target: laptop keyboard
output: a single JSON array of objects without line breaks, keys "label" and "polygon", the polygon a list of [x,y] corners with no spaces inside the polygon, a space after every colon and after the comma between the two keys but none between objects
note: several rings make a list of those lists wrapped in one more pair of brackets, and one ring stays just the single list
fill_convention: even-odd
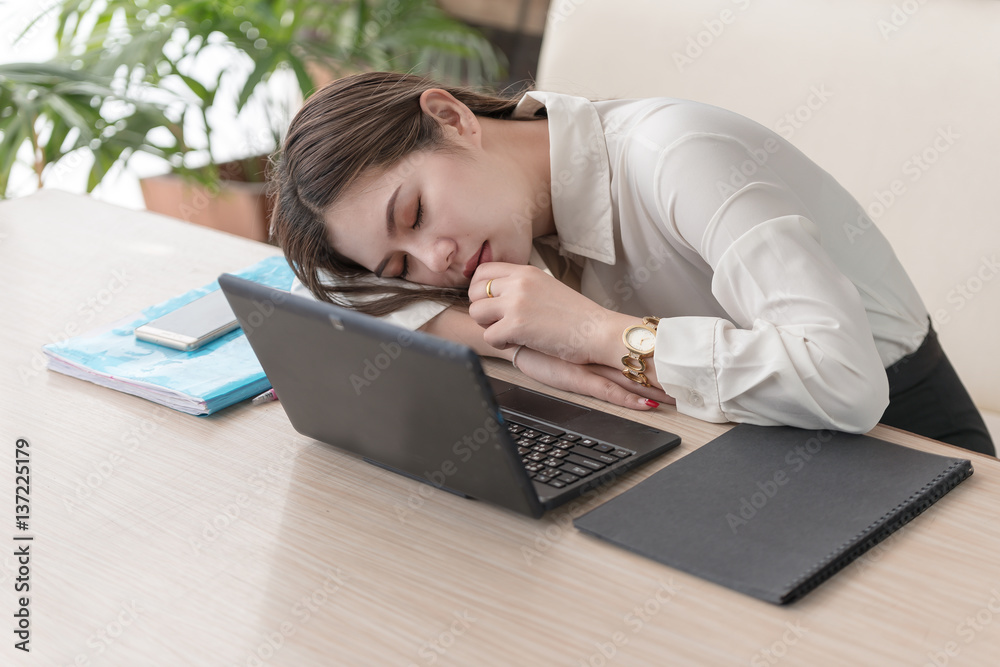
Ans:
[{"label": "laptop keyboard", "polygon": [[509,432],[516,443],[521,460],[531,479],[537,482],[546,484],[556,489],[561,489],[595,473],[601,473],[635,453],[611,444],[548,426],[542,427],[538,425],[527,426],[516,422],[505,416]]}]

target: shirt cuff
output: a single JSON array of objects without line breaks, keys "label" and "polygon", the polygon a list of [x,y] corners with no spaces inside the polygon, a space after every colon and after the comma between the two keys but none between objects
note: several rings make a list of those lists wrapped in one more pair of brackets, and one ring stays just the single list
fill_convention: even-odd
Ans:
[{"label": "shirt cuff", "polygon": [[[410,304],[378,319],[410,330],[417,330],[446,309],[446,305],[435,301],[427,300],[421,300]],[[290,293],[316,300],[316,296],[296,278],[291,285]]]},{"label": "shirt cuff", "polygon": [[705,421],[719,423],[729,421],[721,408],[714,364],[714,350],[718,319],[707,317],[674,317],[661,319],[657,327],[656,348],[653,356],[657,380],[665,392],[676,400],[676,407],[679,412]]}]

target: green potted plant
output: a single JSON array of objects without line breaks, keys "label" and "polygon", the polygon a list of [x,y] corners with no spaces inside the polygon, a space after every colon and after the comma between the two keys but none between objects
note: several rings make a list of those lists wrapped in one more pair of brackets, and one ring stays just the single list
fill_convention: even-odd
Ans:
[{"label": "green potted plant", "polygon": [[[420,72],[448,81],[476,85],[496,80],[503,74],[503,58],[480,33],[442,12],[432,0],[178,0],[165,4],[143,0],[64,0],[59,4],[56,36],[60,52],[54,61],[112,83],[123,95],[158,101],[166,117],[174,109],[173,128],[188,128],[186,135],[175,134],[182,160],[173,159],[171,175],[142,182],[148,208],[259,239],[266,238],[266,209],[262,181],[266,159],[252,151],[219,165],[220,153],[211,119],[213,109],[235,104],[235,115],[241,114],[254,99],[260,108],[275,110],[288,105],[287,94],[267,84],[277,71],[290,71],[303,98],[326,79],[364,69],[390,69]],[[203,57],[211,50],[238,65],[209,73],[203,66]],[[284,129],[282,114],[269,116],[272,149]],[[242,229],[227,227],[220,209],[236,205],[235,219]],[[222,100],[224,90],[238,91],[232,99]],[[165,195],[155,194],[153,184],[168,188]],[[255,140],[246,147],[260,149]]]},{"label": "green potted plant", "polygon": [[183,141],[183,129],[176,114],[170,114],[168,103],[147,101],[131,96],[113,85],[112,79],[61,63],[12,63],[0,65],[0,198],[7,196],[11,175],[21,154],[40,188],[51,170],[82,159],[83,152],[88,151],[94,156],[87,182],[87,192],[91,191],[116,163],[126,163],[135,153],[148,153],[180,167],[186,147]]}]

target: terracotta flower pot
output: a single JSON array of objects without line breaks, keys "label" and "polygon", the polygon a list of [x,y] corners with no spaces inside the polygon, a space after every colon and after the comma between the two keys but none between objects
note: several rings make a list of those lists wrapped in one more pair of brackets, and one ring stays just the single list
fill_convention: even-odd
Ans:
[{"label": "terracotta flower pot", "polygon": [[175,173],[143,178],[140,183],[147,209],[193,223],[264,242],[268,242],[268,224],[271,208],[263,178],[267,162],[266,155],[219,165],[219,180],[211,185],[204,185]]}]

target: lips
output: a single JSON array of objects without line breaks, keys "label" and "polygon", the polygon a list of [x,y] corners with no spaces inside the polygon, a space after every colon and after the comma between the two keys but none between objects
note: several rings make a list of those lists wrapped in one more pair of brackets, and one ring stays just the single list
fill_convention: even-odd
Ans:
[{"label": "lips", "polygon": [[485,241],[477,253],[473,257],[468,260],[463,273],[464,277],[468,279],[471,278],[479,264],[485,261],[490,261],[491,257],[491,252],[489,246],[489,242]]}]

